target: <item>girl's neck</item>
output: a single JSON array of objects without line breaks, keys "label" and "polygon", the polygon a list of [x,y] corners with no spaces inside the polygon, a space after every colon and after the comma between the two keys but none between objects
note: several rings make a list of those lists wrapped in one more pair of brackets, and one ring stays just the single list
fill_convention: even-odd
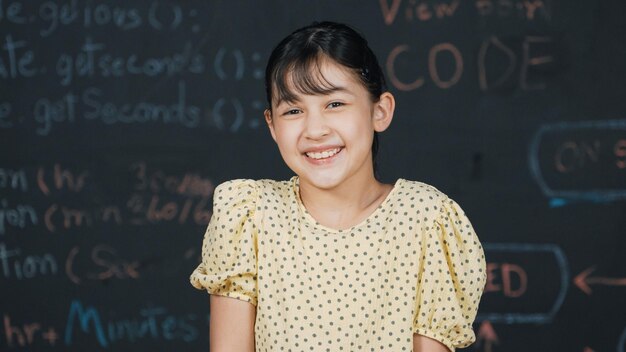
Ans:
[{"label": "girl's neck", "polygon": [[340,185],[331,189],[320,189],[309,183],[304,180],[300,180],[299,185],[299,191],[301,200],[307,210],[316,221],[325,226],[336,229],[346,229],[358,224],[369,216],[386,198],[393,188],[392,184],[384,184],[376,180],[373,176],[360,179],[351,179],[350,182],[344,182]]}]

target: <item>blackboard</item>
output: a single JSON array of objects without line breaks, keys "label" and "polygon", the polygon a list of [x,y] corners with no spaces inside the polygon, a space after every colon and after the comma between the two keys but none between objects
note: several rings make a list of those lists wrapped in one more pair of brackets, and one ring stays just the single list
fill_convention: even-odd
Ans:
[{"label": "blackboard", "polygon": [[208,349],[209,296],[190,287],[187,277],[200,260],[200,242],[211,211],[212,191],[219,182],[235,178],[286,178],[290,176],[261,119],[265,101],[262,78],[265,62],[274,44],[293,29],[323,19],[348,22],[364,33],[380,60],[398,104],[392,127],[381,136],[380,173],[387,183],[401,177],[431,183],[457,201],[468,214],[486,249],[489,279],[475,326],[479,351],[626,351],[626,342],[626,136],[626,3],[622,1],[537,0],[201,1],[30,1],[0,0],[0,351],[191,351]]}]

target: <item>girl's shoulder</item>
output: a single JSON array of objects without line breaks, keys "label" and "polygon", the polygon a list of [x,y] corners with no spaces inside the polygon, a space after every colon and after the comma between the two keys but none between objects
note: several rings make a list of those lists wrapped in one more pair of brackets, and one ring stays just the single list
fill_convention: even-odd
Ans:
[{"label": "girl's shoulder", "polygon": [[255,179],[242,179],[236,179],[228,180],[221,183],[215,188],[214,195],[214,200],[216,197],[225,198],[236,198],[240,199],[244,198],[251,201],[257,202],[261,199],[271,202],[278,202],[286,200],[293,192],[293,187],[294,177],[289,180]]},{"label": "girl's shoulder", "polygon": [[464,212],[459,204],[445,193],[434,186],[425,182],[408,180],[402,180],[399,188],[396,194],[396,198],[395,202],[398,209],[404,209],[403,213],[411,215],[420,214],[420,218],[438,218],[445,217],[447,213],[451,212],[460,214]]},{"label": "girl's shoulder", "polygon": [[401,198],[408,198],[412,200],[419,199],[426,199],[434,201],[442,201],[448,198],[447,194],[446,194],[434,186],[420,181],[411,180],[403,179],[399,179],[397,185],[399,188],[398,193]]}]

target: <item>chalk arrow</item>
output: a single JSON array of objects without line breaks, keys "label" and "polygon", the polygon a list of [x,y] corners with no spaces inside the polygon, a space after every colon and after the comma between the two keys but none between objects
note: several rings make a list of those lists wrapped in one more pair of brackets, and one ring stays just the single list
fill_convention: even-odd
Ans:
[{"label": "chalk arrow", "polygon": [[617,278],[595,277],[588,277],[596,268],[596,266],[592,266],[579,274],[573,280],[575,285],[581,290],[587,294],[591,296],[592,291],[589,285],[596,284],[611,286],[626,286],[626,278]]},{"label": "chalk arrow", "polygon": [[493,327],[489,321],[484,321],[479,328],[477,342],[477,347],[484,343],[484,352],[492,352],[492,346],[494,343],[498,344],[499,342],[498,337]]}]

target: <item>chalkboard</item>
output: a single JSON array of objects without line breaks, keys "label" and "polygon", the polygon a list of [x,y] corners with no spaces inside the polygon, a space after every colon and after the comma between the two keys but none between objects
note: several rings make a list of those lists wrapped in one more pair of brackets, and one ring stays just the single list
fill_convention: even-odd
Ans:
[{"label": "chalkboard", "polygon": [[273,46],[293,29],[323,19],[348,22],[364,33],[379,58],[398,103],[392,127],[381,136],[380,174],[389,183],[400,177],[431,183],[462,205],[487,250],[488,281],[475,326],[479,351],[626,351],[626,135],[626,1],[528,0],[163,1],[32,1],[0,0],[0,351],[192,351],[208,349],[209,295],[191,288],[187,278],[200,259],[201,240],[210,215],[214,186],[230,178],[288,178],[291,174],[282,161],[261,117],[265,104],[262,70]]}]

